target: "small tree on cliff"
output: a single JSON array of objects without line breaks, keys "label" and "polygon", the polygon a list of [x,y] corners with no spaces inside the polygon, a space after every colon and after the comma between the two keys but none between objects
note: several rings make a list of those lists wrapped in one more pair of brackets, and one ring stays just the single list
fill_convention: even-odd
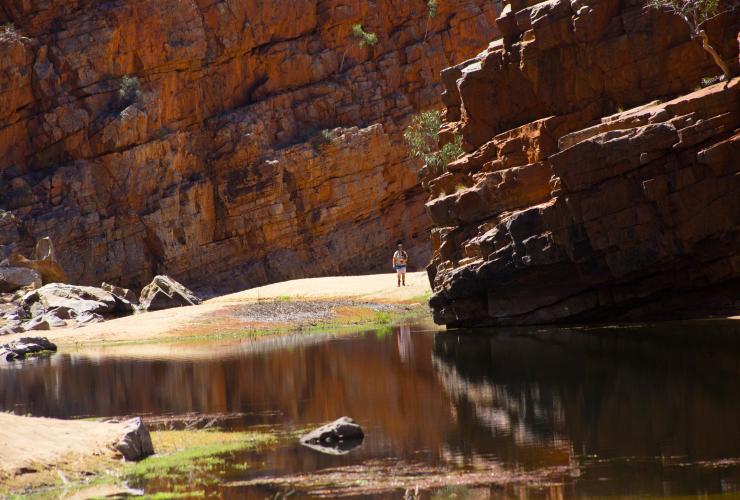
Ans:
[{"label": "small tree on cliff", "polygon": [[435,175],[441,174],[446,168],[448,164],[461,156],[463,152],[462,147],[462,137],[456,133],[451,142],[439,145],[439,130],[441,126],[441,112],[437,110],[429,110],[413,116],[410,125],[405,129],[404,137],[408,144],[412,156],[421,158],[424,162]]},{"label": "small tree on cliff", "polygon": [[[361,24],[356,24],[352,26],[352,37],[358,44],[361,49],[367,46],[375,46],[378,42],[378,38],[376,34],[372,32],[365,32]],[[347,46],[343,53],[339,68],[339,72],[341,73],[348,48]]]},{"label": "small tree on cliff", "polygon": [[[732,76],[729,67],[711,44],[705,31],[701,28],[702,24],[719,13],[719,0],[648,0],[649,5],[654,8],[666,11],[679,16],[687,23],[691,31],[691,35],[692,39],[697,39],[701,41],[703,49],[710,54],[716,65],[723,71],[723,80],[729,80]],[[728,10],[733,10],[737,5],[736,1]]]},{"label": "small tree on cliff", "polygon": [[429,0],[426,2],[427,8],[427,14],[425,24],[425,32],[423,40],[425,41],[427,40],[428,30],[429,21],[437,16],[438,12],[438,0]]}]

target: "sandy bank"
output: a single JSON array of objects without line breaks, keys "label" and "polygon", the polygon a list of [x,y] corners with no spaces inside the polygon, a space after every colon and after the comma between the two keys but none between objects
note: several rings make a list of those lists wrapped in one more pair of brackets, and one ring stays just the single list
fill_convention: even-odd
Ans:
[{"label": "sandy bank", "polygon": [[79,464],[93,457],[112,457],[116,454],[111,447],[123,434],[124,423],[107,423],[87,421],[74,421],[45,418],[30,418],[0,412],[0,481],[16,474],[24,468],[28,471],[36,471],[51,469],[60,464]]},{"label": "sandy bank", "polygon": [[[405,287],[397,287],[395,274],[299,279],[268,285],[211,299],[200,305],[163,310],[115,319],[78,328],[63,328],[32,333],[45,336],[60,346],[95,343],[157,341],[172,338],[203,336],[216,330],[226,331],[249,328],[272,328],[276,326],[246,321],[239,317],[238,306],[259,301],[286,300],[347,300],[377,303],[399,303],[422,302],[431,291],[425,272],[408,273]],[[4,343],[30,334],[11,334],[2,338]],[[290,328],[290,323],[278,325],[284,328]]]}]

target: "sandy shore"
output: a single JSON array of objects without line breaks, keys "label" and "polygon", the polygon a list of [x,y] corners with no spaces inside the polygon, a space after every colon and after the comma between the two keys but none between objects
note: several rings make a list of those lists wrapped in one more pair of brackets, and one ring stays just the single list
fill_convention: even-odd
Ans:
[{"label": "sandy shore", "polygon": [[25,417],[0,412],[0,480],[17,475],[24,470],[28,472],[52,468],[56,465],[63,463],[69,464],[80,463],[82,457],[113,457],[115,453],[111,446],[123,435],[124,423],[107,423],[87,421],[74,421],[44,418]]},{"label": "sandy shore", "polygon": [[405,287],[397,287],[395,274],[385,274],[339,277],[327,277],[293,280],[247,290],[211,299],[200,305],[145,313],[111,320],[78,328],[64,328],[4,336],[1,341],[6,342],[25,336],[44,336],[61,346],[97,343],[155,341],[174,337],[199,336],[216,329],[224,330],[244,328],[259,328],[265,326],[258,324],[252,325],[239,320],[233,312],[235,307],[259,301],[284,300],[348,300],[379,303],[407,303],[425,300],[422,298],[432,292],[425,272],[408,273]]}]

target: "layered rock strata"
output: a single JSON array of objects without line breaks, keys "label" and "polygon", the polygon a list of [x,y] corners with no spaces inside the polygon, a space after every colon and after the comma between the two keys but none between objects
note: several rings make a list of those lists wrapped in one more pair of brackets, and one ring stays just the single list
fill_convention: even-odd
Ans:
[{"label": "layered rock strata", "polygon": [[[679,18],[647,9],[634,1],[567,2],[558,0],[537,3],[516,1],[506,5],[498,21],[503,37],[474,59],[445,71],[447,115],[445,133],[462,133],[468,153],[450,165],[446,174],[425,181],[431,195],[426,207],[433,221],[433,260],[428,269],[435,293],[431,301],[438,322],[454,326],[472,326],[689,317],[738,312],[740,304],[740,80],[699,88],[701,80],[719,72]],[[711,40],[737,71],[736,37],[740,14],[731,11],[712,20],[706,27]]]},{"label": "layered rock strata", "polygon": [[[13,245],[27,254],[36,238],[50,235],[71,283],[141,287],[157,274],[168,274],[189,286],[231,290],[289,278],[385,269],[396,239],[404,239],[416,265],[424,265],[428,255],[428,226],[415,164],[408,160],[400,132],[413,111],[439,105],[438,71],[473,55],[496,34],[497,4],[481,0],[441,1],[437,17],[429,18],[425,2],[255,1],[214,3],[188,0],[116,0],[102,3],[83,0],[56,0],[43,3],[9,0],[0,9],[0,32],[0,198],[0,245]],[[362,48],[351,34],[355,23],[378,36],[378,44]]]}]

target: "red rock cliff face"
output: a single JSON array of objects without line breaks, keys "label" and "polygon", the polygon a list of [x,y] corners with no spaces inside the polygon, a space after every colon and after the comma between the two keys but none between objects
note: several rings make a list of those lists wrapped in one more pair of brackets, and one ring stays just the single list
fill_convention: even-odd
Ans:
[{"label": "red rock cliff face", "polygon": [[[37,237],[51,235],[62,263],[73,282],[96,284],[103,280],[138,287],[158,273],[167,273],[189,285],[229,290],[293,277],[387,269],[396,238],[406,240],[414,263],[422,267],[428,260],[428,227],[416,165],[407,159],[400,133],[411,112],[439,105],[438,71],[477,53],[495,34],[496,5],[484,0],[441,1],[438,17],[427,21],[426,2],[385,0],[374,2],[328,0],[215,2],[187,0],[59,0],[36,2],[10,0],[0,5],[0,24],[10,21],[14,26],[0,30],[0,152],[1,186],[0,243],[26,252]],[[377,46],[360,48],[350,35],[353,23],[379,35]]]},{"label": "red rock cliff face", "polygon": [[[552,0],[538,3],[512,0],[497,21],[503,37],[474,59],[444,71],[448,122],[445,131],[462,133],[469,153],[449,166],[448,173],[425,181],[431,195],[426,207],[433,221],[433,260],[429,270],[435,293],[431,301],[437,322],[455,326],[497,325],[693,316],[740,311],[740,92],[739,79],[691,92],[703,78],[719,72],[698,42],[689,39],[688,29],[678,18],[644,8],[642,2],[613,0],[575,2]],[[737,71],[737,36],[740,14],[734,11],[714,19],[707,27],[710,38]]]}]

